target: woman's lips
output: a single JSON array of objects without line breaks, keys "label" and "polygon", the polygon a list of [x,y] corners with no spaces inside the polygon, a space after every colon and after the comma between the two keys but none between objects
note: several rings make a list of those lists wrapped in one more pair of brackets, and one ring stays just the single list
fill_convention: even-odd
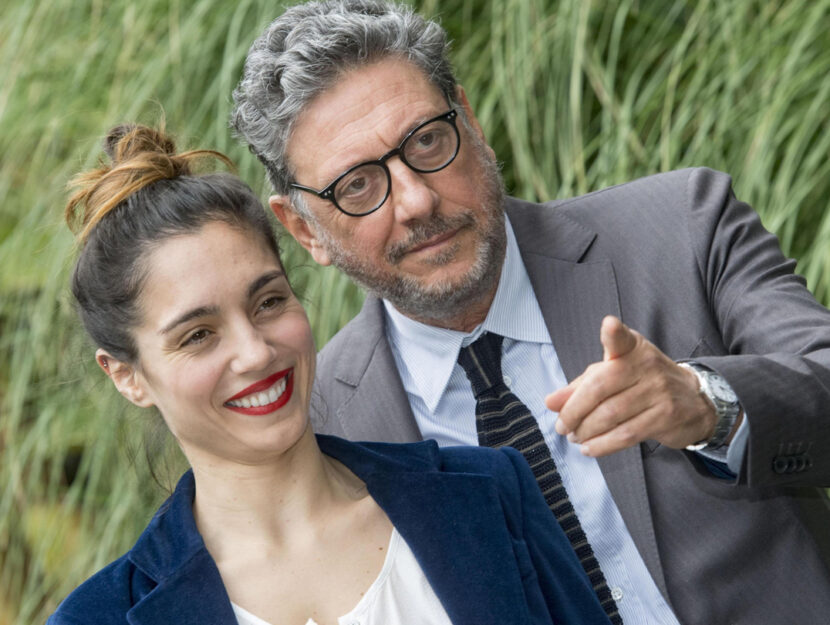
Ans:
[{"label": "woman's lips", "polygon": [[225,408],[247,415],[261,415],[270,413],[280,408],[290,400],[293,389],[293,367],[278,372],[248,387],[225,402]]}]

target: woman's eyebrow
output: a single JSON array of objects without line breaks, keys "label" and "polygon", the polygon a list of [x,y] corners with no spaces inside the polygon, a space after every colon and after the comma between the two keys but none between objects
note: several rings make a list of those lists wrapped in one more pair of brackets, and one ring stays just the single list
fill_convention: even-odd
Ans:
[{"label": "woman's eyebrow", "polygon": [[200,306],[184,313],[175,319],[170,323],[161,329],[159,333],[163,335],[168,333],[178,326],[195,318],[219,314],[219,306]]},{"label": "woman's eyebrow", "polygon": [[252,282],[248,288],[247,294],[248,298],[253,297],[259,290],[270,282],[284,276],[284,271],[280,270],[274,270],[264,274]]},{"label": "woman's eyebrow", "polygon": [[[170,323],[160,330],[161,335],[167,334],[178,326],[195,318],[219,314],[219,306],[201,306],[190,310],[177,317]],[[259,277],[250,284],[247,291],[247,298],[252,297],[262,288],[270,282],[284,276],[284,271],[280,270],[275,270],[266,273]]]}]

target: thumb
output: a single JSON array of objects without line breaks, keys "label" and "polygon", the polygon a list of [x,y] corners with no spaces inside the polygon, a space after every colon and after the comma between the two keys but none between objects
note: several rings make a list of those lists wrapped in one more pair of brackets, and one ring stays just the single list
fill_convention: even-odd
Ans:
[{"label": "thumb", "polygon": [[630,329],[617,318],[613,316],[606,316],[603,320],[601,327],[600,338],[603,348],[603,361],[611,360],[623,356],[632,350],[636,346],[637,340],[636,333]]}]

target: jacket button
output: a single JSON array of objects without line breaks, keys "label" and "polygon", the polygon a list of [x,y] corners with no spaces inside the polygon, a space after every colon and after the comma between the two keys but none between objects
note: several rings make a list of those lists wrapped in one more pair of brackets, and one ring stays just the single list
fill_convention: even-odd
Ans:
[{"label": "jacket button", "polygon": [[804,453],[797,456],[798,464],[797,472],[802,472],[811,468],[812,466],[812,460],[809,454]]},{"label": "jacket button", "polygon": [[784,456],[776,456],[773,460],[773,471],[777,474],[783,474],[787,472],[788,462],[788,458]]},{"label": "jacket button", "polygon": [[793,473],[797,471],[798,461],[796,456],[790,456],[787,460],[787,473]]}]

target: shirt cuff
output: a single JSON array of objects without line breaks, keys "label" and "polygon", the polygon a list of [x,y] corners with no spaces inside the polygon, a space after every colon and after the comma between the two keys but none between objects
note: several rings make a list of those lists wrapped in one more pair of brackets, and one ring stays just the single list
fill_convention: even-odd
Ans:
[{"label": "shirt cuff", "polygon": [[744,413],[742,422],[730,443],[715,450],[700,451],[694,452],[708,459],[726,465],[731,473],[737,476],[740,472],[743,462],[748,442],[750,428],[748,419],[746,413]]}]

